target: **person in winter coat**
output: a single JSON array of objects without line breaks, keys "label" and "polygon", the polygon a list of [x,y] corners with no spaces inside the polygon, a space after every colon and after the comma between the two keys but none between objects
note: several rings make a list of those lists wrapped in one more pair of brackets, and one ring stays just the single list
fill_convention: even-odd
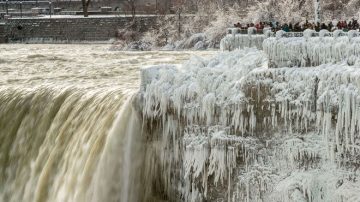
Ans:
[{"label": "person in winter coat", "polygon": [[337,28],[340,30],[343,28],[342,25],[343,24],[339,21],[337,24]]},{"label": "person in winter coat", "polygon": [[333,30],[333,26],[334,27],[332,22],[329,22],[328,27],[328,31],[332,32],[331,31]]},{"label": "person in winter coat", "polygon": [[321,30],[327,30],[328,28],[325,23],[322,23],[321,26]]},{"label": "person in winter coat", "polygon": [[289,23],[289,31],[292,31],[290,32],[294,31],[294,29],[292,23]]},{"label": "person in winter coat", "polygon": [[297,22],[294,26],[294,31],[297,32],[301,32],[302,30],[302,29],[299,22]]},{"label": "person in winter coat", "polygon": [[282,30],[286,32],[289,32],[290,31],[289,27],[287,23],[286,23],[282,26]]},{"label": "person in winter coat", "polygon": [[309,21],[307,19],[304,25],[303,24],[304,30],[307,29],[311,29],[310,26],[311,28],[311,23],[307,22]]},{"label": "person in winter coat", "polygon": [[359,24],[357,20],[353,19],[353,26],[354,30],[360,29],[359,28]]}]

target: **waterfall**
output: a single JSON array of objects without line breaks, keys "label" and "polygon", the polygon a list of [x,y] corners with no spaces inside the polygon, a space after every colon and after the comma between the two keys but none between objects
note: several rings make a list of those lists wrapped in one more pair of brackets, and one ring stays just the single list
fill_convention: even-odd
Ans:
[{"label": "waterfall", "polygon": [[[17,45],[3,45],[0,49],[0,202],[86,202],[159,201],[165,198],[161,165],[162,160],[159,156],[161,141],[153,141],[159,132],[155,128],[152,135],[141,113],[141,102],[137,100],[140,67],[162,63],[179,63],[189,57],[190,52],[127,52],[107,51],[108,45]],[[210,52],[194,54],[205,55],[214,54]]]},{"label": "waterfall", "polygon": [[[93,201],[119,201],[120,196],[126,196],[128,192],[134,191],[133,178],[133,165],[141,163],[141,158],[136,159],[135,152],[140,146],[141,123],[131,105],[132,95],[123,94],[115,89],[101,90],[86,92],[73,88],[58,89],[54,87],[48,88],[39,87],[32,90],[24,90],[7,88],[0,90],[0,138],[1,142],[0,165],[0,201],[5,202],[33,201],[37,202],[48,201],[89,201],[89,194]],[[129,199],[134,195],[128,195]],[[121,110],[117,112],[121,106]]]},{"label": "waterfall", "polygon": [[143,147],[141,137],[141,129],[142,123],[139,118],[139,114],[133,109],[132,105],[133,97],[131,96],[123,105],[108,135],[105,146],[97,167],[91,187],[88,192],[89,198],[85,201],[106,201],[110,202],[123,201],[139,201],[137,197],[141,194],[140,190],[141,186],[139,176],[139,169],[142,163]]}]

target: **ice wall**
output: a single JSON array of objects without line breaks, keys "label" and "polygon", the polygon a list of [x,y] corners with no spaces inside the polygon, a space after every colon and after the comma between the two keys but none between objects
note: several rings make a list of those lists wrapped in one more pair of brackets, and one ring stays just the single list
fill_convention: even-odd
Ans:
[{"label": "ice wall", "polygon": [[311,30],[306,30],[303,35],[303,37],[283,37],[284,32],[280,31],[276,34],[276,37],[272,37],[265,40],[263,44],[263,50],[267,53],[271,67],[291,67],[295,66],[304,67],[317,66],[321,64],[335,63],[345,61],[352,65],[355,63],[360,54],[360,37],[358,32],[352,31],[345,33],[338,30],[333,33],[323,30],[318,33]]},{"label": "ice wall", "polygon": [[260,50],[262,50],[262,44],[265,39],[270,36],[268,30],[265,30],[264,34],[256,34],[256,29],[254,28],[249,28],[247,34],[240,34],[240,30],[236,28],[234,28],[228,30],[228,34],[221,40],[220,45],[220,49],[223,51],[231,51],[237,49],[248,48],[255,47],[259,49]]},{"label": "ice wall", "polygon": [[336,63],[345,61],[350,65],[354,65],[357,61],[360,54],[360,33],[356,31],[350,31],[346,33],[339,30],[331,33],[326,30],[321,30],[320,32],[316,32],[313,30],[305,30],[302,34],[302,32],[287,33],[283,31],[278,31],[275,35],[269,30],[264,30],[264,34],[260,35],[255,35],[256,30],[250,27],[247,34],[240,34],[239,29],[233,28],[228,30],[228,34],[221,40],[220,47],[222,51],[231,51],[237,49],[242,49],[248,47],[255,47],[260,50],[264,50],[269,59],[269,67],[306,67],[317,66],[323,64]]},{"label": "ice wall", "polygon": [[156,191],[162,193],[162,198],[169,200],[196,201],[343,201],[355,201],[360,198],[358,177],[360,140],[359,136],[360,126],[360,76],[359,65],[350,66],[343,64],[324,65],[313,68],[286,68],[270,69],[266,66],[268,62],[263,52],[251,49],[222,53],[208,60],[195,57],[181,67],[170,66],[161,68],[155,67],[143,70],[143,76],[147,79],[142,82],[141,100],[144,125],[149,132],[147,158],[150,162],[146,165],[148,173],[162,173],[161,178],[151,179],[156,186]]}]

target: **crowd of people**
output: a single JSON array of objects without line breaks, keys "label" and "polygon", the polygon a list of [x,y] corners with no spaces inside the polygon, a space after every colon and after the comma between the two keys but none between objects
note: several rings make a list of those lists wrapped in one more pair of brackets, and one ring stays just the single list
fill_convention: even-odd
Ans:
[{"label": "crowd of people", "polygon": [[250,27],[254,27],[259,31],[260,31],[266,28],[270,28],[271,30],[275,32],[281,30],[285,31],[286,32],[301,32],[307,29],[312,29],[316,31],[324,30],[324,29],[329,31],[331,32],[335,30],[342,30],[346,32],[350,30],[359,30],[360,26],[359,22],[355,19],[350,20],[349,22],[345,21],[339,21],[336,23],[331,22],[327,23],[316,23],[312,22],[312,23],[307,20],[306,21],[302,23],[298,22],[294,24],[292,23],[287,23],[281,24],[278,22],[264,22],[245,24],[238,23],[234,24],[234,27],[242,29],[246,29]]}]

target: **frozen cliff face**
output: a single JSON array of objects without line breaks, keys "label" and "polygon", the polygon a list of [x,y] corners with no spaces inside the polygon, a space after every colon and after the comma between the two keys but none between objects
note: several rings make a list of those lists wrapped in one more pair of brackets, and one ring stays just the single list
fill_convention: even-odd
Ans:
[{"label": "frozen cliff face", "polygon": [[350,66],[356,62],[356,58],[360,56],[360,39],[357,32],[353,31],[346,33],[339,31],[332,33],[323,30],[317,33],[311,30],[307,30],[303,33],[303,37],[292,37],[288,38],[284,37],[272,37],[265,40],[263,44],[263,49],[267,54],[269,58],[270,66],[277,67],[289,67],[295,66],[302,67],[317,66],[321,64],[335,63],[347,60]]},{"label": "frozen cliff face", "polygon": [[143,70],[143,77],[147,79],[142,84],[142,113],[144,121],[143,126],[148,131],[146,135],[147,142],[145,169],[145,176],[154,186],[147,192],[160,193],[160,198],[171,200],[196,201],[324,201],[357,201],[360,197],[359,191],[358,170],[360,163],[360,92],[360,65],[349,66],[345,63],[318,66],[313,68],[285,68],[271,69],[267,68],[268,62],[264,53],[253,49],[244,49],[220,54],[208,60],[195,57],[180,67],[171,66],[159,68],[155,67]]}]

